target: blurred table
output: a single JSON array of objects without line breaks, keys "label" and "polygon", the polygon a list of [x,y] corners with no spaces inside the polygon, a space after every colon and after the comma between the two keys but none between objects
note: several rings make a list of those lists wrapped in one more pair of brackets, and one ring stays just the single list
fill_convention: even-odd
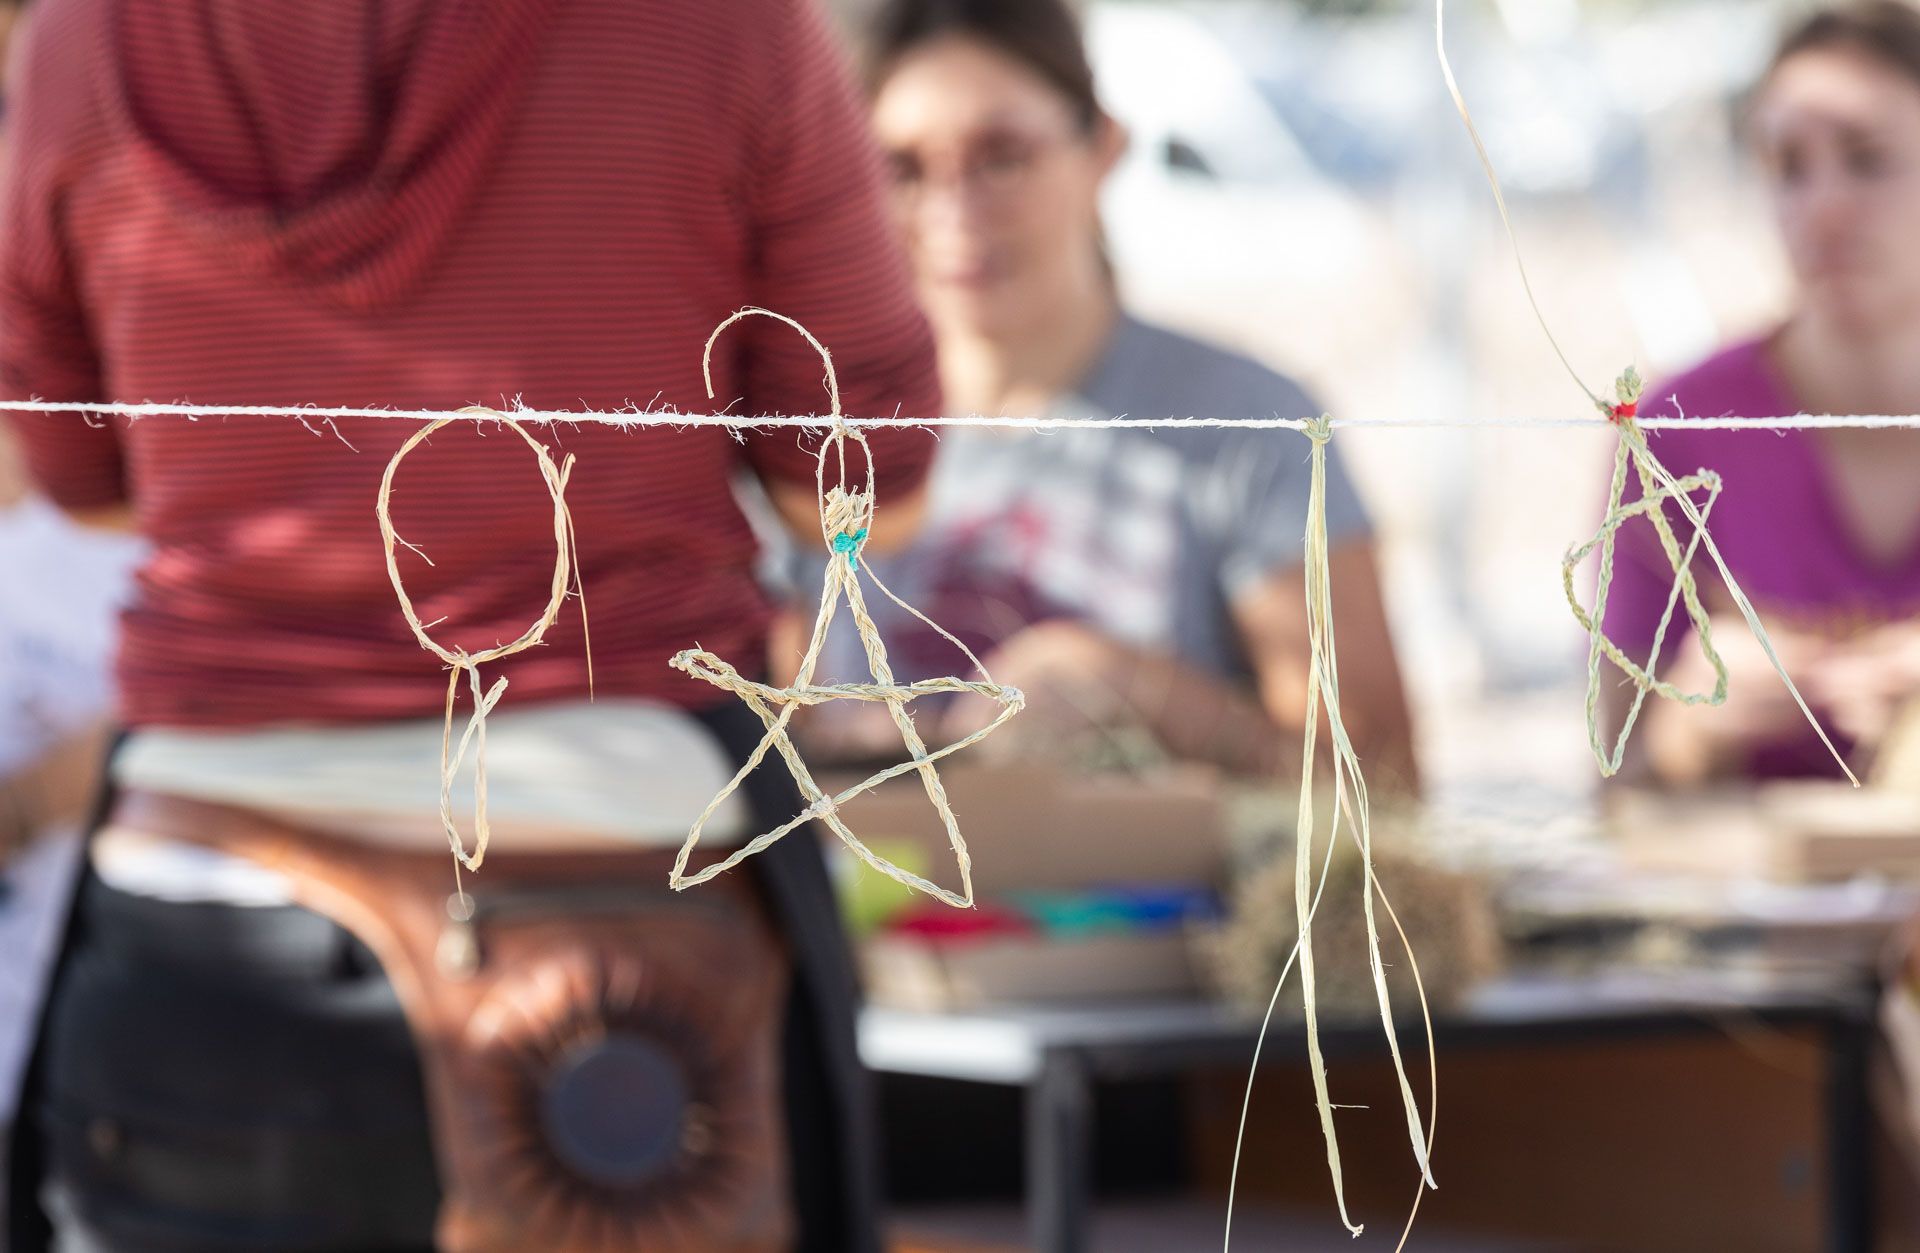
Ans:
[{"label": "blurred table", "polygon": [[[1259,1021],[1228,1007],[1198,1002],[1138,1002],[1087,1006],[1016,1006],[959,1013],[926,1013],[869,1008],[860,1022],[861,1057],[875,1071],[1020,1087],[1026,1094],[1027,1202],[1034,1249],[1041,1253],[1081,1253],[1089,1247],[1093,1087],[1098,1081],[1177,1075],[1197,1068],[1246,1066],[1252,1057]],[[1825,1248],[1831,1253],[1865,1253],[1873,1244],[1868,1057],[1874,1034],[1875,989],[1865,977],[1723,968],[1621,969],[1584,974],[1515,973],[1483,987],[1461,1011],[1435,1023],[1438,1048],[1669,1037],[1753,1024],[1817,1029],[1825,1045],[1824,1110],[1828,1206]],[[1322,1046],[1329,1057],[1384,1053],[1385,1037],[1376,1023],[1322,1025]],[[1260,1054],[1263,1064],[1303,1062],[1306,1042],[1299,1024],[1277,1019]],[[1401,1029],[1410,1045],[1418,1024]]]}]

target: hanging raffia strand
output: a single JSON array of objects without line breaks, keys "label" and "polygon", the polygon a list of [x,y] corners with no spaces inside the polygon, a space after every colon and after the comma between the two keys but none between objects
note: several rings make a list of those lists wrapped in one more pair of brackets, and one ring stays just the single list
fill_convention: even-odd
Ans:
[{"label": "hanging raffia strand", "polygon": [[[694,648],[675,655],[672,667],[737,695],[763,722],[767,734],[697,820],[678,854],[669,882],[677,890],[697,885],[733,867],[811,820],[820,819],[863,861],[894,880],[959,908],[973,905],[971,859],[934,763],[984,739],[1021,709],[1025,701],[1019,690],[994,683],[984,666],[964,644],[889,591],[864,563],[863,552],[875,518],[874,462],[865,436],[843,424],[837,380],[828,350],[797,321],[766,310],[749,308],[733,315],[716,328],[706,347],[708,393],[713,394],[710,367],[713,343],[732,323],[753,315],[773,317],[799,331],[822,357],[835,425],[821,446],[816,472],[823,538],[829,553],[814,631],[792,684],[781,689],[749,680],[720,657]],[[818,784],[793,743],[789,723],[798,708],[841,700],[860,700],[885,704],[910,757],[831,797]],[[838,813],[841,806],[887,780],[916,772],[945,830],[958,867],[960,891],[948,890],[879,856],[851,831]],[[778,751],[807,802],[807,808],[787,822],[754,838],[719,862],[689,875],[686,867],[707,822],[771,751]],[[862,569],[887,597],[953,643],[981,675],[980,682],[945,676],[901,685],[894,678],[883,642],[867,608],[858,577]],[[1000,706],[998,714],[986,725],[954,743],[929,752],[905,705],[924,694],[964,692],[985,696]],[[812,682],[831,622],[844,598],[864,648],[873,683],[820,686]],[[865,488],[850,491],[846,479],[846,445],[856,443],[866,459]],[[828,456],[837,457],[838,481],[830,490],[825,483]]]},{"label": "hanging raffia strand", "polygon": [[[1338,1140],[1319,1033],[1312,923],[1343,826],[1358,848],[1363,868],[1363,914],[1373,986],[1402,1098],[1410,1140],[1424,1189],[1436,1187],[1430,1167],[1432,1128],[1424,1125],[1402,1057],[1381,953],[1375,899],[1386,909],[1405,947],[1427,1031],[1430,1074],[1436,1072],[1430,1012],[1416,959],[1374,869],[1370,805],[1364,776],[1341,713],[1326,520],[1326,461],[1332,423],[1323,418],[1307,423],[1306,432],[1312,444],[1310,485],[1304,554],[1304,577],[1310,654],[1295,849],[1295,905],[1299,928],[1294,948],[1276,984],[1256,1047],[1241,1116],[1241,1139],[1236,1145],[1228,1206],[1227,1245],[1230,1249],[1233,1197],[1259,1053],[1288,971],[1298,962],[1311,1077],[1337,1206],[1343,1223],[1356,1237],[1363,1230],[1348,1214]],[[1315,883],[1313,860],[1316,827],[1314,766],[1323,707],[1332,751],[1334,811],[1330,823],[1328,852]]]}]

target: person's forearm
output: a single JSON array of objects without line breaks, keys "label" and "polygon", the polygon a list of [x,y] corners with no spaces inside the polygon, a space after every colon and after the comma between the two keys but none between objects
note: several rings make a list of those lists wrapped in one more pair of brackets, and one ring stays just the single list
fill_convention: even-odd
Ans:
[{"label": "person's forearm", "polygon": [[[1723,733],[1727,721],[1717,717],[1721,710],[1710,706],[1686,707],[1650,698],[1642,713],[1637,746],[1630,743],[1618,778],[1670,788],[1692,788],[1743,773],[1750,746],[1743,740]],[[1617,713],[1608,721],[1609,747],[1617,736],[1633,691],[1624,688],[1624,695],[1614,701]]]},{"label": "person's forearm", "polygon": [[777,607],[768,629],[768,677],[773,684],[784,687],[793,684],[808,643],[811,621],[803,616],[801,607],[794,605],[782,605]]},{"label": "person's forearm", "polygon": [[137,529],[135,517],[132,507],[125,504],[91,509],[68,509],[62,510],[70,520],[84,529],[123,534],[132,533]]},{"label": "person's forearm", "polygon": [[11,851],[43,831],[81,821],[93,803],[98,787],[106,733],[102,726],[66,738],[25,768],[0,782],[0,851]]},{"label": "person's forearm", "polygon": [[[1296,716],[1293,726],[1281,724],[1256,697],[1239,686],[1160,655],[1136,654],[1127,661],[1126,691],[1131,709],[1170,753],[1179,758],[1208,761],[1236,774],[1267,778],[1298,773],[1305,729]],[[1341,715],[1356,754],[1376,790],[1410,794],[1419,788],[1408,729],[1377,726],[1357,705]],[[1322,762],[1330,760],[1331,738],[1323,711],[1316,733],[1316,753]]]},{"label": "person's forearm", "polygon": [[1170,755],[1179,759],[1208,762],[1236,774],[1269,777],[1299,768],[1301,729],[1278,726],[1253,695],[1230,681],[1211,675],[1165,654],[1137,650],[1115,644],[1103,662],[1103,683],[1118,696],[1132,720],[1143,726]]},{"label": "person's forearm", "polygon": [[[1614,781],[1625,784],[1675,789],[1697,788],[1721,780],[1740,777],[1746,772],[1754,744],[1765,733],[1757,728],[1772,725],[1770,712],[1756,721],[1741,717],[1744,708],[1733,701],[1752,702],[1762,694],[1746,692],[1732,697],[1726,705],[1684,705],[1650,695],[1644,702]],[[1604,748],[1610,755],[1630,712],[1636,689],[1616,676],[1601,688],[1598,723]]]},{"label": "person's forearm", "polygon": [[[1419,782],[1411,717],[1387,618],[1372,542],[1363,536],[1339,541],[1329,554],[1333,619],[1338,623],[1343,665],[1340,719],[1370,783],[1380,789],[1411,794],[1418,791]],[[1309,671],[1312,665],[1312,635],[1301,598],[1299,570],[1277,570],[1238,591],[1232,607],[1243,645],[1257,675],[1260,706],[1270,720],[1298,744],[1308,712]],[[1331,747],[1326,713],[1316,713],[1320,749]]]}]

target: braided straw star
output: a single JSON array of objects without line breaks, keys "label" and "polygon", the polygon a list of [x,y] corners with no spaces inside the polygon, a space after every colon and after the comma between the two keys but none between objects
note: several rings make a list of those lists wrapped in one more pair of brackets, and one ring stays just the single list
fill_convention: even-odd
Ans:
[{"label": "braided straw star", "polygon": [[[810,642],[791,686],[778,688],[748,680],[722,658],[698,649],[682,651],[669,662],[676,669],[738,695],[766,726],[764,738],[692,826],[668,880],[675,891],[692,887],[723,873],[808,822],[818,818],[871,867],[897,881],[959,908],[972,907],[971,859],[934,763],[985,739],[1025,705],[1020,690],[997,684],[967,646],[889,591],[861,557],[875,514],[874,463],[867,439],[844,423],[835,371],[828,350],[797,321],[767,310],[747,307],[720,324],[706,345],[707,388],[713,396],[710,366],[713,344],[730,325],[749,316],[769,316],[795,328],[818,351],[824,364],[834,427],[822,445],[816,473],[823,537],[832,556],[826,564],[821,603]],[[910,757],[831,797],[819,786],[792,741],[788,723],[798,708],[840,700],[861,700],[886,704]],[[950,891],[879,856],[848,828],[838,812],[841,806],[890,779],[916,772],[943,825],[960,873],[961,891]],[[690,875],[685,868],[707,822],[771,751],[778,751],[808,804],[797,816],[747,843],[721,861]],[[893,675],[882,640],[866,606],[857,574],[863,569],[885,596],[953,643],[982,675],[981,682],[943,676],[900,685]],[[965,692],[983,695],[1001,706],[991,722],[952,744],[929,752],[905,705],[928,694]],[[873,683],[821,686],[812,682],[827,633],[844,598],[863,645]],[[846,444],[858,443],[868,463],[864,490],[847,490]],[[839,482],[829,490],[824,478],[830,451],[838,456]]]},{"label": "braided straw star", "polygon": [[[1758,615],[1706,527],[1706,518],[1723,485],[1720,476],[1706,469],[1678,480],[1656,458],[1635,419],[1643,385],[1631,366],[1617,380],[1612,404],[1587,385],[1562,348],[1536,297],[1501,182],[1448,59],[1445,43],[1444,0],[1434,0],[1436,50],[1443,78],[1488,181],[1530,309],[1564,370],[1584,395],[1610,419],[1620,434],[1606,520],[1594,538],[1569,553],[1563,564],[1563,581],[1570,608],[1590,639],[1589,674],[1586,709],[1590,746],[1604,777],[1618,773],[1630,734],[1649,693],[1690,705],[1723,705],[1728,690],[1728,672],[1713,644],[1692,566],[1695,550],[1704,550],[1753,636],[1801,712],[1853,785],[1860,783],[1785,670]],[[1604,611],[1611,580],[1614,538],[1621,524],[1643,514],[1651,521],[1675,577],[1646,667],[1631,661],[1603,632]],[[1709,694],[1687,694],[1652,673],[1677,604],[1683,601],[1717,680]],[[1598,709],[1602,657],[1619,668],[1636,690],[1631,709],[1610,751],[1602,742]],[[1597,546],[1601,553],[1596,605],[1590,613],[1580,605],[1574,590],[1574,569]],[[1670,501],[1694,529],[1683,555],[1664,511]],[[1625,506],[1622,501],[1629,465],[1643,488],[1641,499]],[[1690,493],[1704,489],[1708,495],[1705,508],[1695,504]]]},{"label": "braided straw star", "polygon": [[[1692,566],[1697,551],[1704,548],[1720,572],[1730,596],[1794,701],[1850,781],[1859,783],[1781,664],[1758,615],[1722,558],[1707,529],[1707,520],[1723,486],[1720,474],[1704,469],[1677,480],[1654,455],[1635,419],[1643,385],[1631,366],[1615,383],[1615,404],[1600,404],[1619,432],[1606,516],[1598,533],[1563,558],[1563,585],[1568,604],[1590,641],[1586,709],[1590,745],[1604,777],[1619,771],[1630,736],[1649,694],[1687,705],[1721,706],[1728,696],[1729,671],[1714,645],[1709,616],[1703,606]],[[1621,525],[1643,514],[1653,526],[1674,578],[1644,667],[1627,656],[1604,632],[1604,618],[1613,574],[1615,537]],[[1653,673],[1677,606],[1683,605],[1716,680],[1710,693],[1688,693]],[[1602,742],[1598,710],[1603,658],[1619,669],[1636,691],[1611,748]],[[1600,556],[1594,607],[1590,612],[1579,603],[1574,586],[1576,568],[1598,547]],[[1671,500],[1692,526],[1692,534],[1683,552],[1664,507]],[[1640,499],[1622,504],[1629,466],[1639,480]],[[1691,494],[1704,490],[1707,499],[1696,506]]]}]

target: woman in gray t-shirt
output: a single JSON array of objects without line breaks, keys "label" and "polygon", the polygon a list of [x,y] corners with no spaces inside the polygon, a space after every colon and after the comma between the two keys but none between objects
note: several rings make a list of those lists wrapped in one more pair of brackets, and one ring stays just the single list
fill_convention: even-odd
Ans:
[{"label": "woman in gray t-shirt", "polygon": [[[997,679],[1029,691],[1030,710],[1001,744],[1051,742],[1090,723],[1142,726],[1171,754],[1261,773],[1297,762],[1309,653],[1300,567],[1308,495],[1309,446],[1294,432],[1185,428],[1173,421],[1160,428],[1027,433],[964,429],[945,434],[918,539],[910,549],[868,559],[891,589],[980,652]],[[1075,20],[1059,0],[888,0],[869,24],[868,81],[904,240],[938,340],[948,411],[978,414],[1305,417],[1318,411],[1296,384],[1245,359],[1141,323],[1122,312],[1103,253],[1098,192],[1126,141],[1099,107]],[[1366,517],[1337,458],[1329,459],[1328,513],[1345,719],[1375,779],[1414,779],[1408,717],[1383,611]],[[964,663],[949,644],[877,596],[869,599],[902,676],[956,673]],[[836,629],[822,678],[858,678],[865,663],[851,629]],[[820,725],[822,739],[860,740],[862,727]],[[987,715],[962,704],[947,716],[970,728]]]}]

